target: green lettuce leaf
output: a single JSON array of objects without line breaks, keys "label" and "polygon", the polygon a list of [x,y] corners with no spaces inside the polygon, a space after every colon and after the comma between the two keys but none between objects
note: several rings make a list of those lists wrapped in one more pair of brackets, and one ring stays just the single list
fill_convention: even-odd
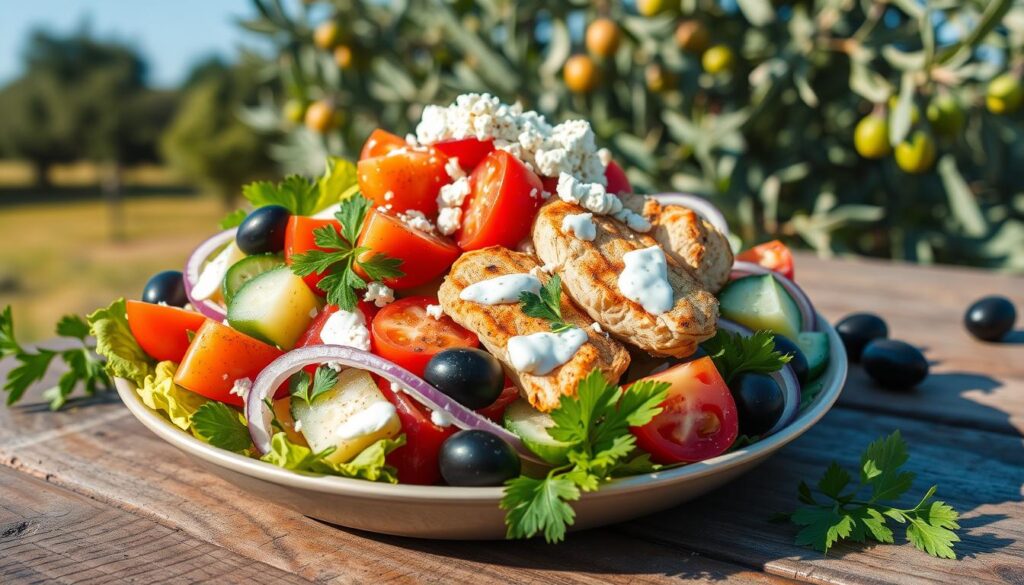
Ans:
[{"label": "green lettuce leaf", "polygon": [[88,316],[87,320],[89,324],[91,333],[96,339],[96,352],[106,358],[105,370],[110,376],[124,378],[140,386],[144,383],[145,378],[154,373],[153,361],[142,349],[133,336],[129,327],[126,312],[126,304],[123,297],[114,301],[109,307],[97,310]]},{"label": "green lettuce leaf", "polygon": [[355,193],[353,187],[357,188],[358,183],[357,176],[357,168],[355,164],[345,159],[337,157],[328,157],[325,172],[318,182],[318,197],[313,213],[318,212],[351,196]]},{"label": "green lettuce leaf", "polygon": [[282,431],[272,437],[270,452],[262,456],[261,460],[283,468],[295,471],[338,476],[393,483],[397,483],[396,470],[385,462],[386,455],[406,443],[403,434],[395,439],[382,439],[370,445],[348,463],[334,463],[324,460],[334,449],[329,449],[316,453],[307,447],[291,442]]},{"label": "green lettuce leaf", "polygon": [[174,384],[173,379],[177,366],[173,361],[163,361],[156,366],[153,374],[146,377],[137,390],[141,400],[149,408],[163,413],[172,423],[183,430],[192,431],[191,417],[205,404],[209,403],[208,399]]}]

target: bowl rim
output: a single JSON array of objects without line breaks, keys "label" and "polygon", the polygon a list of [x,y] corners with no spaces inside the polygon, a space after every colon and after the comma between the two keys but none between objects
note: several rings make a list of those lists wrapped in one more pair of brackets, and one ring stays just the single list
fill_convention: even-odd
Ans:
[{"label": "bowl rim", "polygon": [[[417,500],[447,503],[490,501],[496,503],[503,497],[504,487],[466,487],[390,484],[350,478],[304,474],[211,446],[179,428],[144,404],[136,391],[136,385],[125,379],[115,378],[115,387],[123,402],[136,419],[160,438],[182,451],[207,462],[240,474],[276,484],[310,491],[382,500]],[[828,367],[823,374],[823,386],[813,403],[786,426],[774,434],[758,442],[707,460],[661,471],[615,479],[595,491],[585,493],[582,497],[588,500],[614,497],[624,492],[636,492],[719,473],[764,457],[794,440],[819,421],[834,405],[845,384],[848,368],[846,351],[835,329],[819,315],[819,329],[828,335],[830,350]]]}]

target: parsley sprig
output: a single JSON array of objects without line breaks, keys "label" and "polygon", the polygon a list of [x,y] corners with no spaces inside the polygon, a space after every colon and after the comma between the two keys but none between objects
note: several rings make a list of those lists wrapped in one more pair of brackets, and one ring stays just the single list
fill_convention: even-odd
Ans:
[{"label": "parsley sprig", "polygon": [[768,331],[759,331],[750,336],[746,336],[719,329],[714,337],[704,342],[702,346],[711,358],[719,372],[728,385],[739,374],[751,372],[767,374],[778,370],[792,359],[791,355],[781,353],[775,350],[774,335]]},{"label": "parsley sprig", "polygon": [[308,372],[300,371],[291,377],[289,391],[293,399],[299,399],[309,404],[321,395],[330,390],[338,383],[338,372],[327,366],[319,366],[315,371],[312,381]]},{"label": "parsley sprig", "polygon": [[222,403],[210,401],[200,407],[190,418],[194,432],[201,438],[213,446],[234,452],[241,453],[247,452],[253,445],[244,417],[236,410]]},{"label": "parsley sprig", "polygon": [[899,508],[889,504],[908,491],[915,477],[914,473],[899,469],[908,459],[906,443],[897,431],[890,435],[872,442],[862,454],[859,481],[853,486],[850,474],[833,461],[816,484],[818,497],[807,483],[801,482],[798,489],[799,499],[804,505],[784,518],[801,527],[796,537],[796,544],[811,547],[826,554],[835,543],[844,540],[863,542],[873,540],[882,543],[894,543],[894,533],[888,524],[890,520],[906,526],[906,538],[914,546],[932,556],[951,559],[957,558],[952,546],[961,539],[954,531],[960,527],[957,521],[959,514],[943,501],[933,500],[937,487],[931,486],[912,508]]},{"label": "parsley sprig", "polygon": [[0,358],[13,357],[19,364],[10,372],[3,388],[7,393],[6,405],[12,405],[19,401],[30,386],[43,378],[56,357],[60,357],[68,369],[59,379],[56,386],[43,392],[43,397],[49,401],[51,410],[59,410],[80,382],[87,395],[92,395],[98,390],[111,387],[110,379],[104,370],[103,363],[93,352],[94,348],[87,341],[90,331],[89,325],[81,316],[67,315],[61,318],[56,327],[57,335],[78,341],[79,346],[64,350],[53,350],[42,348],[28,350],[19,343],[15,337],[12,309],[9,305],[0,314]]},{"label": "parsley sprig", "polygon": [[554,275],[543,284],[538,294],[527,291],[523,291],[520,295],[520,302],[524,313],[529,316],[543,319],[549,321],[552,332],[557,333],[568,330],[574,326],[564,322],[561,313],[561,281],[560,276]]},{"label": "parsley sprig", "polygon": [[582,491],[594,491],[603,483],[616,476],[637,474],[655,469],[647,454],[636,454],[636,440],[629,427],[644,425],[662,411],[660,404],[666,399],[669,383],[641,380],[625,390],[608,382],[599,370],[595,370],[579,383],[576,397],[563,396],[559,407],[550,413],[554,423],[547,431],[552,438],[573,445],[568,452],[568,464],[552,469],[543,479],[521,476],[507,482],[501,506],[505,511],[508,538],[529,538],[542,533],[549,543],[563,540],[567,527],[574,523],[575,514],[569,502],[578,500]]},{"label": "parsley sprig", "polygon": [[368,259],[359,258],[371,248],[355,245],[370,207],[372,203],[358,193],[341,202],[340,210],[334,215],[342,226],[340,232],[330,225],[313,230],[315,245],[325,250],[314,249],[292,258],[292,271],[300,276],[329,273],[319,284],[320,288],[327,292],[327,302],[348,311],[354,310],[359,299],[355,291],[367,288],[368,281],[355,272],[356,265],[373,281],[404,276],[399,267],[403,261],[391,258],[379,252],[375,253]]}]

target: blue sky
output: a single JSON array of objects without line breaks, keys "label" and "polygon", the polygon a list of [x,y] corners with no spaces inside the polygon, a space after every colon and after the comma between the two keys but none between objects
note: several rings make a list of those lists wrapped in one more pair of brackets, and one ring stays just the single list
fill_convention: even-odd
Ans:
[{"label": "blue sky", "polygon": [[230,59],[248,36],[235,23],[236,18],[251,14],[253,9],[247,0],[0,0],[0,85],[19,75],[21,71],[21,55],[29,32],[37,26],[63,33],[73,31],[87,18],[95,34],[104,38],[115,38],[139,49],[148,62],[151,83],[158,86],[173,86],[183,79],[191,64],[209,55],[217,54]]}]

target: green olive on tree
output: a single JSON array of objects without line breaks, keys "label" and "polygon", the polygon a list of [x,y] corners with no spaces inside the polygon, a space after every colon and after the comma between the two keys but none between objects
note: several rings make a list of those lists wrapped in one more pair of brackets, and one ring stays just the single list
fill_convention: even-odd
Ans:
[{"label": "green olive on tree", "polygon": [[600,75],[597,66],[591,58],[585,55],[574,55],[567,60],[564,66],[563,73],[564,81],[569,90],[575,93],[587,93],[594,90],[598,86]]},{"label": "green olive on tree", "polygon": [[959,102],[952,96],[948,94],[936,96],[929,104],[926,111],[926,116],[932,128],[938,135],[951,138],[957,136],[963,128],[965,121],[965,114]]},{"label": "green olive on tree", "polygon": [[286,101],[283,108],[283,114],[286,120],[295,124],[301,123],[304,119],[306,108],[306,104],[301,100],[292,98]]},{"label": "green olive on tree", "polygon": [[338,119],[334,106],[329,100],[319,100],[309,105],[306,111],[304,120],[305,124],[308,129],[321,134],[326,133],[335,127]]},{"label": "green olive on tree", "polygon": [[1014,112],[1020,107],[1024,94],[1019,79],[1011,73],[1005,73],[991,80],[987,88],[986,105],[989,111],[994,114],[1000,115]]},{"label": "green olive on tree", "polygon": [[637,0],[636,4],[638,12],[643,16],[652,17],[662,12],[666,8],[666,4],[664,0]]},{"label": "green olive on tree", "polygon": [[706,50],[702,56],[701,62],[703,67],[706,72],[712,75],[718,75],[731,71],[734,65],[735,58],[732,49],[725,45],[716,45]]},{"label": "green olive on tree", "polygon": [[870,114],[859,121],[855,128],[854,135],[854,146],[860,156],[869,159],[879,159],[889,155],[892,151],[888,136],[889,130],[888,122],[883,114]]},{"label": "green olive on tree", "polygon": [[621,41],[621,33],[617,24],[612,20],[608,18],[600,18],[593,21],[587,28],[585,38],[587,50],[592,54],[601,58],[608,58],[613,56],[618,49]]},{"label": "green olive on tree", "polygon": [[903,171],[913,174],[921,174],[931,169],[936,159],[936,147],[933,139],[924,130],[917,130],[895,147],[895,157],[897,164]]}]

